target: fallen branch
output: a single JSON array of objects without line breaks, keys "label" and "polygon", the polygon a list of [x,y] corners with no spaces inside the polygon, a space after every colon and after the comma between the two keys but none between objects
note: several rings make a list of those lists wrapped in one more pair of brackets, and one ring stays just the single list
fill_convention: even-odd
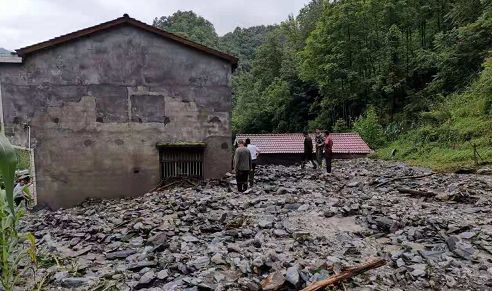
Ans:
[{"label": "fallen branch", "polygon": [[199,183],[195,183],[193,178],[189,177],[175,177],[167,180],[161,181],[160,185],[152,190],[151,192],[158,191],[162,191],[175,187],[196,187]]},{"label": "fallen branch", "polygon": [[397,188],[397,189],[400,193],[404,193],[409,194],[412,196],[427,197],[434,197],[438,195],[437,193],[429,191],[417,190],[405,188]]},{"label": "fallen branch", "polygon": [[196,187],[198,184],[193,182],[193,181],[187,179],[187,180],[184,181],[187,183],[192,187]]},{"label": "fallen branch", "polygon": [[400,180],[409,179],[418,179],[430,176],[436,174],[433,172],[429,173],[420,175],[412,176],[406,176],[393,178],[379,184],[375,187],[377,188],[392,182]]},{"label": "fallen branch", "polygon": [[162,191],[166,189],[177,185],[183,182],[182,180],[175,180],[175,181],[162,185],[159,189],[159,191]]},{"label": "fallen branch", "polygon": [[304,291],[311,291],[318,290],[327,286],[336,284],[344,281],[350,278],[365,272],[371,269],[377,268],[382,266],[386,264],[385,260],[381,258],[377,258],[370,261],[362,265],[357,266],[347,269],[340,273],[323,280],[314,283],[301,290]]}]

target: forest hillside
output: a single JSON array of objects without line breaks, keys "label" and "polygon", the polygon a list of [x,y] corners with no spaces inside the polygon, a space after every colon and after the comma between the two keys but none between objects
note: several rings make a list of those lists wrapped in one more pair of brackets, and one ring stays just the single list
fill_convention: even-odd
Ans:
[{"label": "forest hillside", "polygon": [[241,64],[233,76],[234,107],[233,114],[233,133],[294,132],[323,128],[335,131],[358,131],[378,153],[379,157],[400,159],[447,170],[492,162],[491,95],[490,84],[492,48],[492,0],[411,0],[342,0],[338,1],[312,0],[296,15],[290,15],[279,25],[238,28],[222,37],[218,36],[212,23],[190,11],[156,18],[154,25],[238,56]]}]

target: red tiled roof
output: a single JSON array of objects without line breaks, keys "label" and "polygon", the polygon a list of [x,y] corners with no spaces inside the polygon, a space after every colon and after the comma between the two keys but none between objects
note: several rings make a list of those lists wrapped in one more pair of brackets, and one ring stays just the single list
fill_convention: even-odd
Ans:
[{"label": "red tiled roof", "polygon": [[[257,146],[261,153],[271,154],[274,153],[303,153],[304,145],[303,146],[304,138],[303,134],[297,133],[290,133],[288,134],[241,134],[237,135],[236,140],[249,138],[251,139],[251,143]],[[338,154],[367,154],[371,153],[371,149],[369,147],[357,133],[331,133],[330,136],[333,141],[333,153]],[[314,134],[311,134],[313,141],[314,146]]]},{"label": "red tiled roof", "polygon": [[234,68],[237,66],[238,60],[236,57],[197,43],[147,24],[130,17],[126,13],[122,17],[87,28],[54,38],[46,41],[22,48],[16,50],[18,56],[22,57],[37,51],[42,50],[63,44],[70,41],[81,38],[109,29],[123,25],[128,25],[136,27],[177,42],[183,45],[187,46],[230,62]]}]

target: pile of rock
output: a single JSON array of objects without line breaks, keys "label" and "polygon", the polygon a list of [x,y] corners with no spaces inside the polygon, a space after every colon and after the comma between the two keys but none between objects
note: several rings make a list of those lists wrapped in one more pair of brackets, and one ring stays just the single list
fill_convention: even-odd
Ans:
[{"label": "pile of rock", "polygon": [[[135,199],[88,201],[79,207],[51,212],[44,210],[29,215],[22,227],[36,235],[41,259],[37,276],[45,279],[48,289],[65,288],[119,290],[147,289],[162,290],[298,290],[311,283],[340,272],[346,267],[364,262],[373,257],[384,257],[390,262],[385,266],[355,277],[345,285],[352,290],[379,289],[384,290],[440,288],[463,289],[477,289],[492,285],[492,182],[490,176],[476,175],[431,174],[429,170],[409,167],[403,164],[364,159],[335,162],[335,174],[325,174],[319,170],[277,166],[259,167],[257,184],[249,194],[235,192],[233,176],[221,181],[211,181],[190,189],[179,188],[147,194]],[[399,188],[413,189],[441,194],[437,196],[414,197],[401,193]]]}]

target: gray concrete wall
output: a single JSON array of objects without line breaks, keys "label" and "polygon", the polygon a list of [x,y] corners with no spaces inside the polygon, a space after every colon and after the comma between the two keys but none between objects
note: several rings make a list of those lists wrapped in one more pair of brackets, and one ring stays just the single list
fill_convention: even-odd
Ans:
[{"label": "gray concrete wall", "polygon": [[159,182],[159,157],[155,143],[191,142],[204,141],[208,145],[205,154],[205,178],[219,177],[229,170],[231,157],[229,145],[231,138],[230,124],[231,100],[231,65],[225,61],[133,27],[125,26],[27,56],[22,65],[0,65],[0,84],[6,133],[14,144],[27,146],[27,132],[23,126],[24,122],[31,125],[32,144],[35,149],[38,203],[54,208],[72,206],[90,197],[105,198],[138,195],[146,192]]}]

